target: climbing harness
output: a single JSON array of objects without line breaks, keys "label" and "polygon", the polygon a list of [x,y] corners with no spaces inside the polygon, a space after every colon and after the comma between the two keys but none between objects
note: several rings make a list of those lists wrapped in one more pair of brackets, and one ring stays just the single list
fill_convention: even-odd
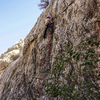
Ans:
[{"label": "climbing harness", "polygon": [[[49,33],[47,29],[47,33],[48,43],[48,52],[46,60],[45,71],[47,70],[47,66],[49,55],[50,48],[49,45]],[[37,100],[39,100],[40,94],[42,90],[43,86],[44,79],[45,77],[45,72],[42,79],[43,81],[41,85],[41,86],[38,97],[37,96]]]}]

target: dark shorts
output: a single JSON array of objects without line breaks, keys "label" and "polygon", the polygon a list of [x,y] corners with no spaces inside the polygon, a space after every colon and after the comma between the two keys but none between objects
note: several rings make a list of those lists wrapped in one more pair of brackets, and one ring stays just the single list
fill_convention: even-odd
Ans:
[{"label": "dark shorts", "polygon": [[43,38],[46,38],[46,33],[48,28],[50,28],[50,33],[52,30],[51,23],[47,23],[45,26],[45,29]]}]

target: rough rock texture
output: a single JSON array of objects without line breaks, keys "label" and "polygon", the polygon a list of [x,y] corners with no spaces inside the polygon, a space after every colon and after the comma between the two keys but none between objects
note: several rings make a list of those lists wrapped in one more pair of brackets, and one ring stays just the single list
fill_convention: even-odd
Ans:
[{"label": "rough rock texture", "polygon": [[[68,44],[69,41],[72,42],[75,47],[79,44],[82,37],[86,38],[98,33],[99,26],[100,22],[99,17],[100,19],[100,13],[99,15],[100,9],[100,0],[51,0],[51,1],[49,5],[46,9],[40,16],[37,20],[36,24],[35,25],[27,36],[26,36],[23,50],[23,54],[14,62],[9,65],[3,72],[0,77],[0,100],[36,100],[41,87],[42,79],[44,74],[40,72],[45,70],[46,61],[48,53],[48,39],[47,37],[44,41],[43,39],[44,25],[46,16],[48,15],[52,16],[54,23],[54,31],[53,35],[49,34],[49,41],[50,47],[49,56],[47,66],[48,70],[52,71],[54,66],[55,66],[56,61],[57,60],[53,58],[57,56],[61,56],[63,51],[63,46]],[[50,100],[49,98],[44,96],[44,91],[43,88],[40,96],[40,100]],[[46,78],[50,76],[46,75]],[[71,69],[69,65],[69,70]],[[51,100],[54,100],[52,97]],[[95,25],[98,24],[97,26]]]},{"label": "rough rock texture", "polygon": [[22,39],[20,39],[20,41],[11,47],[9,48],[8,49],[5,53],[1,55],[0,60],[0,73],[12,62],[18,58],[20,58],[18,57],[22,54],[22,50],[24,49],[22,49],[24,45],[24,40]]}]

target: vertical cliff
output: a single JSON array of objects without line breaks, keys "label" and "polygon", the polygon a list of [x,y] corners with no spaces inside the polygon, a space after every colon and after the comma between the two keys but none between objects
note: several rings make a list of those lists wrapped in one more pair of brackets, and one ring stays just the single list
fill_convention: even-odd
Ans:
[{"label": "vertical cliff", "polygon": [[[97,27],[99,29],[100,27],[99,24],[100,24],[100,0],[51,0],[49,6],[45,10],[39,17],[37,20],[36,24],[34,26],[30,32],[26,37],[24,41],[23,55],[21,56],[4,70],[3,73],[0,75],[0,100],[36,100],[38,96],[41,87],[42,79],[44,74],[41,72],[45,70],[46,60],[48,55],[48,63],[47,63],[47,68],[48,70],[52,71],[55,66],[56,60],[54,57],[58,56],[58,55],[61,56],[64,49],[63,47],[65,45],[67,46],[69,44],[69,42],[73,43],[74,46],[77,47],[80,44],[82,38],[84,38],[89,37],[98,33]],[[49,51],[49,55],[48,55],[48,38],[45,39],[45,40],[43,40],[43,32],[44,32],[45,19],[47,15],[51,16],[53,18],[54,25],[53,24],[54,32],[51,34],[51,33],[49,33],[49,49],[51,50]],[[48,96],[47,98],[45,97],[45,99],[42,98],[45,96],[44,87],[43,88],[39,97],[40,98],[40,100],[49,100]],[[70,72],[71,69],[70,64],[67,71]],[[49,77],[49,74],[46,74],[46,76],[44,80]],[[96,26],[97,23],[98,25]],[[53,98],[51,100],[53,100]]]}]

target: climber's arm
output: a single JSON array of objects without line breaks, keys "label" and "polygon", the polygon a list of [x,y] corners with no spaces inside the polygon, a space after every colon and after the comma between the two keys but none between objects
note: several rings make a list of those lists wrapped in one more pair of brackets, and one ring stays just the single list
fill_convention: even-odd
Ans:
[{"label": "climber's arm", "polygon": [[54,23],[51,21],[50,19],[50,23]]}]

